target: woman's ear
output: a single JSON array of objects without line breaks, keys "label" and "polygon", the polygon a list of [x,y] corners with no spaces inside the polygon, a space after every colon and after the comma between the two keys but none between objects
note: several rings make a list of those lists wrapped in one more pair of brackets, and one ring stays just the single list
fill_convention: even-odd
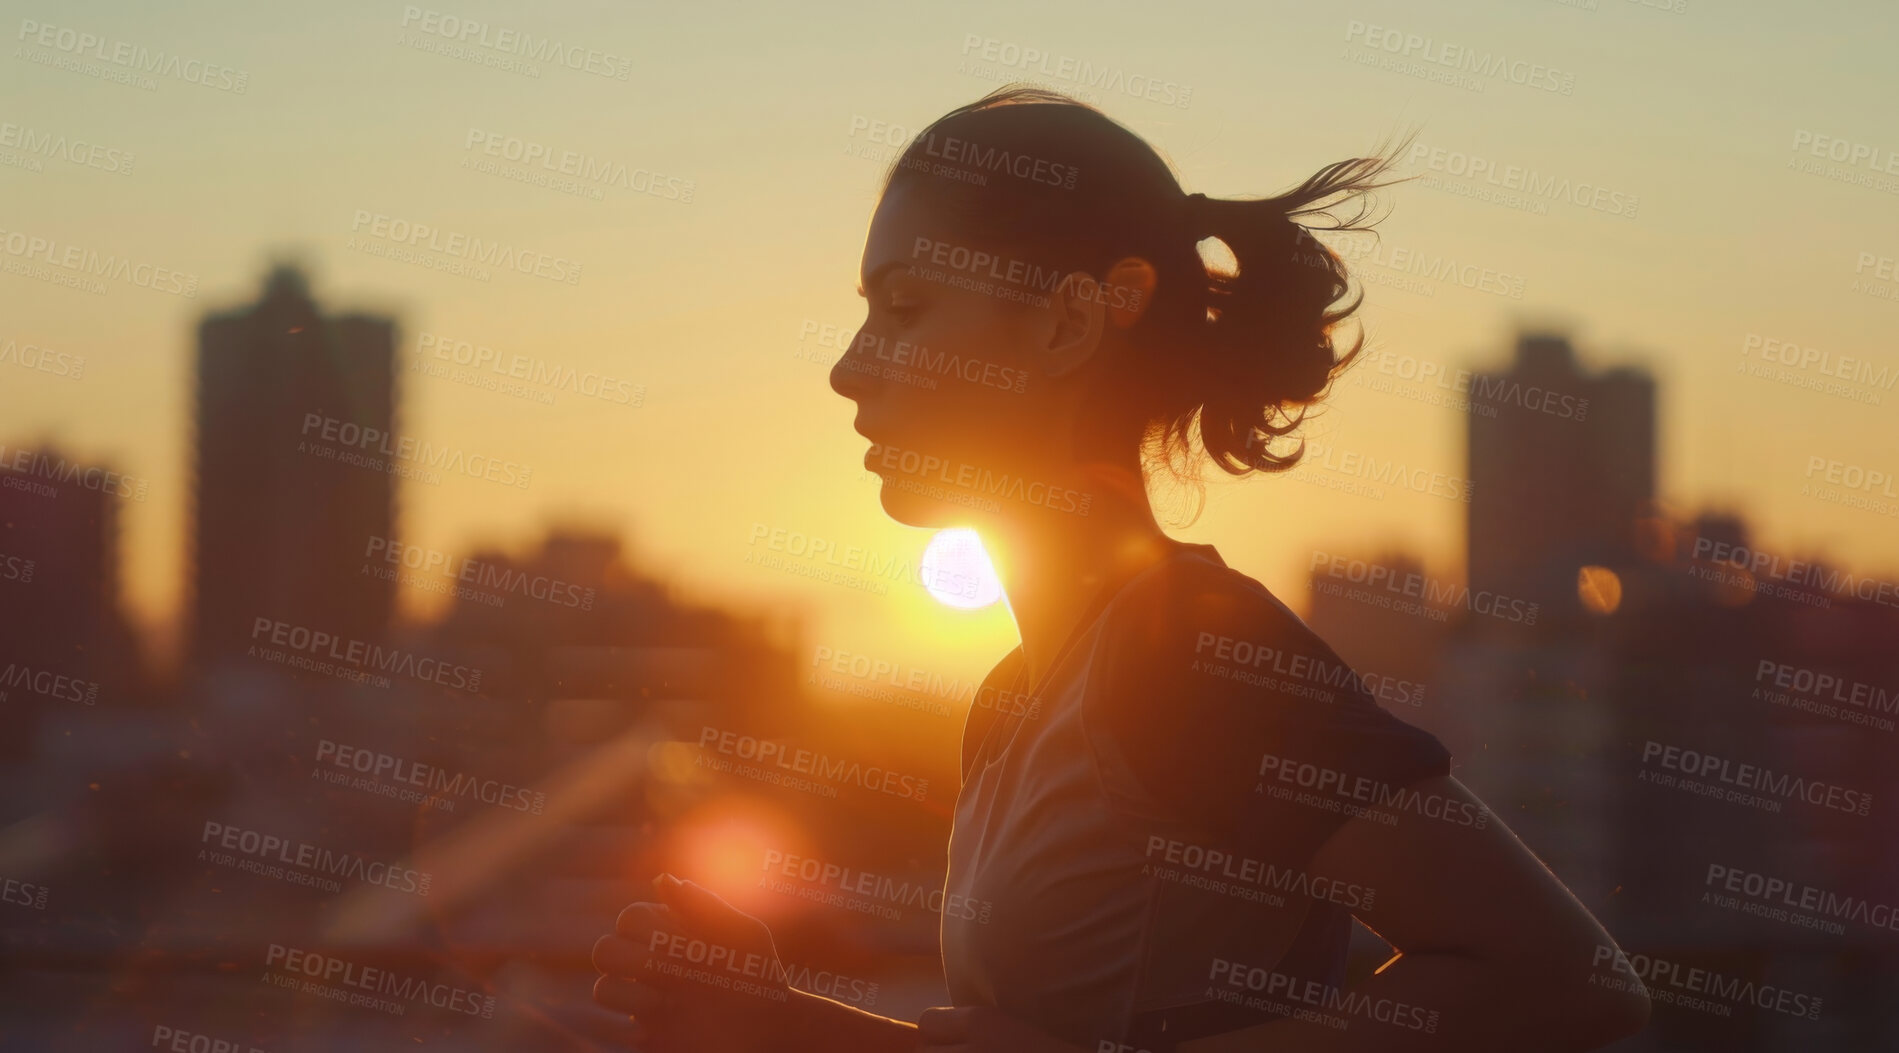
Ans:
[{"label": "woman's ear", "polygon": [[1105,301],[1108,288],[1087,272],[1076,271],[1066,275],[1051,293],[1047,309],[1052,317],[1053,326],[1047,338],[1043,370],[1048,376],[1062,376],[1080,367],[1090,359],[1098,348],[1104,333],[1107,308]]},{"label": "woman's ear", "polygon": [[1071,371],[1089,359],[1099,345],[1107,324],[1123,329],[1130,327],[1147,311],[1157,280],[1156,268],[1144,258],[1130,257],[1118,261],[1103,280],[1082,271],[1069,273],[1056,288],[1050,300],[1056,323],[1047,349],[1050,353],[1046,368],[1050,376],[1058,376]]},{"label": "woman's ear", "polygon": [[1109,271],[1103,283],[1107,296],[1108,318],[1118,328],[1129,328],[1144,314],[1151,302],[1158,278],[1156,269],[1149,261],[1138,257],[1128,257],[1117,262]]}]

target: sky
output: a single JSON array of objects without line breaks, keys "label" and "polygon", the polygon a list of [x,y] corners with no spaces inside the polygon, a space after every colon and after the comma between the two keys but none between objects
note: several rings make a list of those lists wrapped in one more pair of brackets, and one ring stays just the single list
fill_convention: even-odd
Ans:
[{"label": "sky", "polygon": [[[5,0],[0,104],[0,445],[46,440],[150,484],[124,512],[126,604],[162,642],[181,600],[189,495],[194,332],[202,315],[251,302],[272,260],[301,262],[326,310],[392,313],[399,321],[403,433],[532,468],[527,488],[453,477],[400,489],[402,539],[455,554],[486,543],[521,551],[553,523],[579,522],[619,531],[638,562],[694,596],[802,622],[804,643],[979,674],[1014,642],[1006,610],[954,611],[901,581],[879,596],[747,562],[760,530],[792,532],[914,563],[930,536],[882,516],[846,403],[825,382],[838,342],[863,318],[856,269],[882,171],[907,132],[1009,80],[1040,80],[1078,93],[1156,144],[1192,191],[1240,197],[1281,191],[1325,164],[1414,133],[1404,172],[1425,177],[1388,193],[1383,254],[1364,258],[1368,345],[1397,370],[1500,368],[1520,325],[1566,326],[1591,367],[1642,366],[1660,382],[1659,488],[1671,508],[1743,511],[1766,546],[1823,553],[1862,571],[1893,571],[1895,515],[1803,494],[1823,476],[1898,472],[1899,130],[1890,47],[1899,14],[1891,5],[1499,0],[1458,4],[896,4],[330,3],[315,5]],[[1228,561],[1302,608],[1309,553],[1405,545],[1439,575],[1460,573],[1464,504],[1426,495],[1353,496],[1291,478],[1215,480],[1202,516],[1175,536],[1216,545]],[[1345,387],[1312,427],[1316,441],[1461,477],[1465,418],[1403,381]],[[510,361],[612,377],[626,401],[534,386],[514,393],[415,370],[467,343]],[[541,253],[540,273],[452,274],[438,251],[391,259],[392,238],[417,226]],[[37,242],[129,259],[152,281],[108,277],[74,289],[26,247]],[[1571,197],[1498,203],[1470,165],[1565,182]],[[523,60],[504,49],[519,38],[553,42],[583,68]],[[183,60],[140,74],[113,59],[143,53]],[[579,174],[564,183],[537,160],[571,155]],[[1449,261],[1466,281],[1404,272]],[[27,344],[64,354],[25,365]],[[1815,390],[1831,370],[1850,391]]]}]

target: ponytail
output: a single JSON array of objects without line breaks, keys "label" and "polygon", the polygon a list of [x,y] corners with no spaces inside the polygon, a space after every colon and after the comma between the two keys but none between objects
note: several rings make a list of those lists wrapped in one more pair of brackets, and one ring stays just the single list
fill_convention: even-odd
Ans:
[{"label": "ponytail", "polygon": [[[1287,193],[1263,199],[1215,199],[1196,194],[1183,197],[1183,229],[1194,242],[1215,238],[1231,251],[1236,265],[1231,273],[1205,268],[1199,333],[1189,334],[1189,361],[1196,375],[1179,389],[1200,397],[1172,408],[1162,428],[1162,444],[1170,452],[1191,448],[1196,426],[1201,449],[1228,474],[1286,471],[1298,464],[1304,444],[1282,453],[1271,450],[1272,441],[1293,432],[1359,352],[1362,334],[1342,349],[1334,339],[1335,327],[1357,310],[1363,297],[1351,293],[1344,261],[1310,232],[1314,230],[1369,230],[1367,193],[1395,181],[1386,180],[1395,152],[1330,164]],[[1343,219],[1332,211],[1349,201],[1357,207]]]}]

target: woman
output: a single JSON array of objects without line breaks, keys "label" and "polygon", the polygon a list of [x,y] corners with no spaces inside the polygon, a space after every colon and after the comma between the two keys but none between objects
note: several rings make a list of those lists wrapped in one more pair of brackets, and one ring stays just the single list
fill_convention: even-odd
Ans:
[{"label": "woman", "polygon": [[[1360,229],[1326,211],[1381,185],[1389,159],[1335,163],[1279,198],[1230,201],[1186,194],[1151,147],[1095,110],[1053,93],[1011,88],[949,113],[916,138],[893,168],[870,228],[860,276],[869,316],[830,381],[854,403],[887,514],[911,526],[977,525],[994,557],[1022,638],[982,685],[1034,697],[1037,707],[973,707],[963,737],[963,777],[950,840],[946,895],[985,906],[978,918],[942,917],[942,956],[954,1008],[928,1010],[914,1026],[786,988],[766,926],[696,886],[662,876],[659,902],[632,905],[595,948],[598,1001],[635,1016],[645,1048],[781,1050],[1586,1050],[1638,1031],[1649,1009],[1642,986],[1599,965],[1620,959],[1612,940],[1551,873],[1453,776],[1439,741],[1385,713],[1339,658],[1263,586],[1226,566],[1213,548],[1169,540],[1149,508],[1143,471],[1157,461],[1176,469],[1198,450],[1230,474],[1285,471],[1299,460],[1289,435],[1357,350],[1334,348],[1334,330],[1354,310],[1340,259],[1307,235],[1302,216]],[[763,984],[740,997],[683,979],[664,950],[694,940],[756,965]],[[1343,989],[1344,958],[1354,916],[1400,952],[1371,978]],[[1231,250],[1234,269],[1209,268],[1198,246],[1211,237]]]}]

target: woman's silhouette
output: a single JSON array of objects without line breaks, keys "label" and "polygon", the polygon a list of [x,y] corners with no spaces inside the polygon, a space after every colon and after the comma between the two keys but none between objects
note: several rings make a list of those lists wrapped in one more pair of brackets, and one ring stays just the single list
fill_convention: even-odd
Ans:
[{"label": "woman's silhouette", "polygon": [[[887,514],[908,525],[976,525],[996,562],[1022,642],[989,673],[978,699],[1033,698],[1036,705],[976,705],[963,732],[963,776],[949,845],[946,896],[985,910],[942,912],[942,959],[954,1008],[928,1010],[917,1024],[886,1019],[766,980],[766,991],[737,996],[670,976],[651,949],[670,939],[698,939],[782,976],[767,928],[697,886],[662,877],[658,903],[634,904],[595,948],[598,1001],[635,1016],[644,1048],[740,1050],[1590,1050],[1640,1029],[1649,1008],[1642,986],[1599,965],[1619,958],[1611,939],[1550,872],[1454,777],[1440,742],[1381,710],[1361,679],[1262,585],[1226,566],[1212,547],[1169,540],[1151,513],[1143,472],[1205,456],[1230,474],[1285,471],[1300,455],[1291,434],[1357,350],[1334,347],[1335,326],[1354,311],[1341,261],[1308,235],[1302,219],[1355,228],[1390,162],[1379,157],[1335,163],[1280,197],[1235,201],[1187,194],[1148,144],[1092,108],[1053,93],[1011,88],[949,113],[920,134],[894,166],[869,230],[860,276],[869,315],[830,383],[854,403]],[[1374,976],[1344,988],[1344,958],[1354,916],[1399,950]],[[1233,261],[1212,268],[1199,246],[1223,242]]]}]

